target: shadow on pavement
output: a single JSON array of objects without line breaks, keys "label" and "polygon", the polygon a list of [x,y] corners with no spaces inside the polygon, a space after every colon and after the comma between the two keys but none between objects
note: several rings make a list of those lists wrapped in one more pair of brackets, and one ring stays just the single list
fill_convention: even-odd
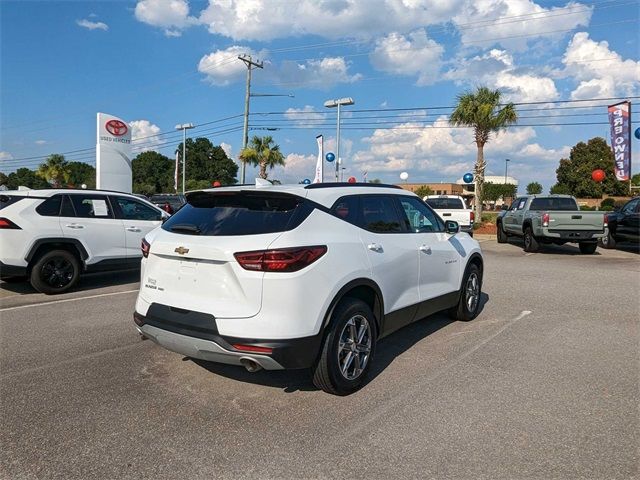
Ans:
[{"label": "shadow on pavement", "polygon": [[[363,388],[381,373],[399,356],[430,335],[454,322],[444,311],[413,323],[384,338],[378,343],[372,368]],[[210,372],[234,380],[282,389],[286,393],[292,393],[298,391],[314,391],[318,390],[312,383],[312,371],[308,369],[301,370],[267,371],[263,370],[253,373],[247,371],[242,367],[215,363],[184,357],[185,361],[190,360]],[[481,313],[485,305],[489,301],[489,297],[486,293],[482,293],[479,314]]]},{"label": "shadow on pavement", "polygon": [[[140,268],[128,270],[105,272],[86,274],[81,276],[77,285],[66,293],[86,291],[111,286],[116,286],[131,283],[138,282],[140,275]],[[4,290],[17,294],[39,294],[30,284],[27,280],[22,281],[10,282],[2,281],[0,284],[0,290]]]}]

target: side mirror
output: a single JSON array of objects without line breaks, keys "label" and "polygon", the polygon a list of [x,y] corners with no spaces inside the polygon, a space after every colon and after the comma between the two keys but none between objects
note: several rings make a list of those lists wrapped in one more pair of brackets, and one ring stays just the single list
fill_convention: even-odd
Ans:
[{"label": "side mirror", "polygon": [[450,220],[445,221],[445,232],[451,234],[455,234],[459,232],[460,228],[458,222]]},{"label": "side mirror", "polygon": [[503,211],[507,211],[509,208],[507,204],[502,204],[501,206],[501,210]]}]

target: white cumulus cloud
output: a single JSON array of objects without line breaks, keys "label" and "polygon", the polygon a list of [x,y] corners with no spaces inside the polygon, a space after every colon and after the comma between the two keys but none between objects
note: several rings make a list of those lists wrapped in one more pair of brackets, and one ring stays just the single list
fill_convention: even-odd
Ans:
[{"label": "white cumulus cloud", "polygon": [[531,0],[468,0],[452,20],[460,32],[462,44],[488,48],[495,44],[511,50],[525,50],[529,42],[542,38],[549,39],[558,39],[565,35],[567,30],[588,26],[594,7],[572,1],[563,6],[558,6],[547,8],[543,7]]},{"label": "white cumulus cloud", "polygon": [[0,161],[5,160],[9,160],[13,159],[13,155],[10,153],[6,151],[0,151]]},{"label": "white cumulus cloud", "polygon": [[195,18],[189,16],[189,3],[185,0],[140,0],[136,5],[134,13],[137,20],[152,26],[163,28],[166,36],[173,37],[180,36],[183,29],[197,22]]},{"label": "white cumulus cloud", "polygon": [[97,22],[91,21],[87,19],[80,19],[76,20],[76,24],[81,27],[85,28],[89,30],[100,30],[107,31],[109,28],[107,24],[103,22]]},{"label": "white cumulus cloud", "polygon": [[560,76],[572,77],[578,84],[571,95],[572,99],[583,99],[618,96],[635,95],[640,91],[640,62],[629,59],[625,60],[616,52],[609,48],[608,42],[604,41],[597,42],[589,38],[589,34],[585,32],[578,32],[573,37],[566,49],[562,61],[565,67]]},{"label": "white cumulus cloud", "polygon": [[224,86],[244,78],[246,74],[246,66],[237,56],[245,54],[257,59],[257,54],[249,48],[235,45],[224,49],[219,49],[201,58],[198,64],[198,71],[204,74],[206,78],[211,84],[219,86]]},{"label": "white cumulus cloud", "polygon": [[132,130],[132,145],[136,150],[141,151],[154,150],[158,148],[162,142],[158,135],[161,131],[159,127],[148,120],[136,120],[129,122],[129,124]]},{"label": "white cumulus cloud", "polygon": [[376,41],[376,47],[370,55],[370,61],[376,69],[390,73],[401,75],[418,75],[417,85],[428,85],[436,82],[438,78],[444,47],[428,37],[425,29],[419,29],[406,36],[396,33],[392,33]]}]

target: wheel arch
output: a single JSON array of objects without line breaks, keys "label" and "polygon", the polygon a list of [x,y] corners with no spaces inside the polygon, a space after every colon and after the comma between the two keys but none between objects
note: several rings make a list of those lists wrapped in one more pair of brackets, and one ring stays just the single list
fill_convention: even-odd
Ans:
[{"label": "wheel arch", "polygon": [[371,309],[374,315],[376,322],[377,333],[380,334],[382,323],[384,316],[384,302],[381,289],[373,280],[365,278],[361,278],[350,281],[339,290],[330,303],[325,315],[322,329],[325,331],[330,324],[333,313],[338,304],[346,297],[356,298],[365,302]]},{"label": "wheel arch", "polygon": [[25,258],[30,267],[35,260],[46,251],[54,249],[61,249],[66,250],[78,257],[83,266],[89,255],[83,244],[79,240],[70,238],[65,238],[45,238],[36,240],[30,249]]},{"label": "wheel arch", "polygon": [[522,227],[522,232],[524,233],[527,227],[530,227],[533,231],[533,225],[531,219],[527,219],[523,222]]}]

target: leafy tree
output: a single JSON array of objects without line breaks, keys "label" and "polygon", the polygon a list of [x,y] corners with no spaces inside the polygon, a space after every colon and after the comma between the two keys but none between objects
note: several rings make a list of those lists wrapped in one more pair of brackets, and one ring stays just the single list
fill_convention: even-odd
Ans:
[{"label": "leafy tree", "polygon": [[260,137],[254,136],[251,140],[249,146],[241,151],[240,156],[240,160],[244,162],[249,163],[255,166],[259,166],[259,176],[263,179],[267,179],[267,168],[272,169],[276,166],[281,165],[285,165],[284,157],[280,150],[279,145],[273,144],[273,140],[271,136]]},{"label": "leafy tree", "polygon": [[631,177],[631,184],[634,186],[640,186],[640,173],[637,173]]},{"label": "leafy tree", "polygon": [[542,193],[543,188],[541,184],[537,182],[532,182],[527,185],[526,190],[527,194],[533,195],[534,194],[538,194]]},{"label": "leafy tree", "polygon": [[368,183],[378,184],[382,183],[380,179],[376,178],[375,179],[369,180]]},{"label": "leafy tree", "polygon": [[90,189],[94,189],[96,186],[96,170],[93,166],[83,162],[69,162],[67,166],[69,174],[68,183],[77,188],[84,184]]},{"label": "leafy tree", "polygon": [[43,178],[56,188],[58,188],[68,185],[70,174],[68,164],[63,155],[57,154],[50,154],[44,164],[40,165],[37,171],[37,175]]},{"label": "leafy tree", "polygon": [[490,201],[494,202],[501,198],[514,197],[517,189],[516,185],[510,184],[500,184],[486,183],[483,190],[482,197],[482,202]]},{"label": "leafy tree", "polygon": [[1,172],[0,173],[0,186],[2,185],[6,186],[8,182],[8,176],[5,174]]},{"label": "leafy tree", "polygon": [[174,191],[174,176],[175,162],[164,155],[154,151],[146,151],[137,155],[132,161],[132,174],[134,187],[134,191],[148,196],[157,193],[166,193]]},{"label": "leafy tree", "polygon": [[486,164],[484,157],[484,147],[490,139],[491,134],[517,122],[517,113],[513,102],[501,106],[501,94],[499,90],[491,90],[486,87],[478,87],[475,92],[468,91],[458,96],[456,108],[449,119],[455,126],[466,126],[473,127],[475,140],[477,148],[477,157],[474,169],[475,189],[475,203],[476,217],[481,219],[483,193],[484,175]]},{"label": "leafy tree", "polygon": [[29,188],[40,189],[49,188],[51,187],[48,182],[39,176],[32,170],[23,167],[16,170],[16,172],[10,173],[7,178],[7,187],[11,190],[15,190],[20,186],[24,186]]},{"label": "leafy tree", "polygon": [[557,183],[550,188],[550,194],[563,194],[567,195],[571,194],[571,193],[568,186],[564,184],[561,184]]},{"label": "leafy tree", "polygon": [[210,188],[212,187],[212,183],[207,180],[195,180],[191,179],[186,181],[186,190],[200,190]]},{"label": "leafy tree", "polygon": [[[613,152],[611,148],[606,142],[604,138],[596,137],[591,139],[586,143],[580,142],[572,148],[568,159],[561,159],[556,174],[558,183],[552,187],[553,193],[567,193],[580,198],[601,198],[604,193],[614,196],[626,194],[628,189],[627,183],[618,181],[615,177]],[[605,178],[603,182],[595,182],[592,178],[592,172],[597,169],[602,169],[605,173]]]},{"label": "leafy tree", "polygon": [[[236,176],[238,169],[237,165],[233,160],[229,159],[224,150],[219,146],[215,146],[206,138],[198,138],[194,139],[188,138],[186,141],[186,180],[200,180],[207,181],[209,186],[216,180],[225,185],[233,184],[237,182]],[[182,157],[182,143],[180,143],[177,149],[180,160]]]},{"label": "leafy tree", "polygon": [[415,194],[421,198],[423,198],[428,195],[432,195],[434,193],[432,189],[428,186],[424,185],[419,187],[414,191]]}]

